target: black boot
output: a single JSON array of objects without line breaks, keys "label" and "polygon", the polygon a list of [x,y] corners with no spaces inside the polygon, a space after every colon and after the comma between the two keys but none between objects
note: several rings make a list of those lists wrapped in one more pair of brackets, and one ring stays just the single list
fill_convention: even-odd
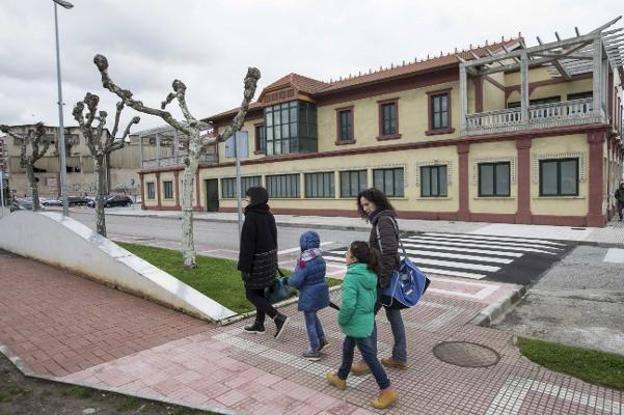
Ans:
[{"label": "black boot", "polygon": [[244,331],[250,333],[265,333],[265,329],[264,324],[258,321],[255,321],[252,325],[246,326],[244,327]]},{"label": "black boot", "polygon": [[288,317],[282,314],[278,314],[274,319],[276,326],[276,331],[275,336],[274,334],[275,339],[279,339],[282,335],[289,319],[288,318]]}]

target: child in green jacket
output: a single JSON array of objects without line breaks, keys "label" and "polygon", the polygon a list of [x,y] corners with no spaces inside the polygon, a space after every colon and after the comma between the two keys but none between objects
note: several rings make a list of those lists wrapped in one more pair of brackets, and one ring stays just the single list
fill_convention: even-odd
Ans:
[{"label": "child in green jacket", "polygon": [[348,268],[342,286],[342,301],[338,317],[338,322],[343,332],[346,336],[343,345],[343,353],[341,366],[337,373],[328,373],[326,377],[329,383],[341,390],[346,389],[346,380],[350,372],[353,361],[355,347],[357,346],[375,378],[380,389],[380,393],[372,402],[372,406],[378,409],[383,409],[388,407],[396,401],[397,395],[376,355],[376,346],[373,342],[372,334],[374,326],[374,309],[377,297],[377,283],[378,257],[376,251],[372,250],[366,242],[360,241],[354,241],[346,254],[346,263]]}]

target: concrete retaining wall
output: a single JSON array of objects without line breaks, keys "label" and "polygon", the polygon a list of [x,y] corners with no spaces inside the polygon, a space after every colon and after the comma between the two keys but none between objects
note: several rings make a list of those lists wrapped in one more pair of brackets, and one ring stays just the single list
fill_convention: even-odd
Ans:
[{"label": "concrete retaining wall", "polygon": [[57,213],[36,213],[25,211],[17,211],[0,219],[0,248],[27,257],[70,270],[76,273],[152,300],[199,317],[213,321],[218,321],[232,316],[236,313],[202,294],[196,290],[96,233],[81,223]]}]

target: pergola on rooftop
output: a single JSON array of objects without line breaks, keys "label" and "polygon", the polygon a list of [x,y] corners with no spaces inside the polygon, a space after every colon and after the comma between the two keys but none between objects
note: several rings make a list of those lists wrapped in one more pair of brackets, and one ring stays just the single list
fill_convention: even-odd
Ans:
[{"label": "pergola on rooftop", "polygon": [[[556,127],[592,123],[604,123],[608,121],[607,101],[609,94],[608,87],[609,67],[622,78],[624,61],[624,37],[623,28],[610,28],[623,17],[620,16],[586,34],[582,34],[575,28],[576,36],[562,40],[555,31],[556,42],[545,43],[537,36],[538,45],[528,48],[523,38],[519,38],[518,45],[511,49],[504,46],[499,50],[494,51],[488,50],[488,56],[484,57],[473,55],[474,59],[467,60],[457,56],[460,61],[460,115],[462,135],[473,135],[516,131],[526,129]],[[467,85],[469,76],[478,78],[497,73],[520,71],[520,107],[468,114],[468,100]],[[530,106],[529,95],[529,68],[546,67],[551,77],[571,80],[577,75],[592,74],[593,86],[592,97]]]}]

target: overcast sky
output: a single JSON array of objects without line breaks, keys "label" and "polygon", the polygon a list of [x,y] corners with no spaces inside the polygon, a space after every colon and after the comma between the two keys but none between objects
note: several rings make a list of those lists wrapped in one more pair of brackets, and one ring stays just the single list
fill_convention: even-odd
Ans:
[{"label": "overcast sky", "polygon": [[[76,125],[70,114],[74,104],[88,91],[101,95],[102,108],[113,114],[115,98],[101,87],[99,75],[92,61],[94,54],[101,53],[108,57],[111,77],[122,87],[129,89],[147,105],[158,106],[171,89],[171,80],[178,78],[187,84],[187,100],[193,115],[201,118],[238,106],[242,97],[242,80],[249,65],[257,66],[263,72],[256,97],[264,86],[291,72],[323,80],[346,75],[439,53],[514,36],[521,32],[529,45],[535,44],[537,34],[545,41],[553,41],[555,29],[563,37],[573,36],[575,25],[584,33],[624,13],[623,0],[462,1],[358,0],[267,0],[72,0],[75,6],[72,10],[59,9],[62,74],[66,125]],[[58,126],[53,0],[0,0],[0,123],[19,124],[40,121]],[[143,115],[139,130],[163,124],[159,118]],[[133,115],[131,110],[126,110],[126,120]]]}]

